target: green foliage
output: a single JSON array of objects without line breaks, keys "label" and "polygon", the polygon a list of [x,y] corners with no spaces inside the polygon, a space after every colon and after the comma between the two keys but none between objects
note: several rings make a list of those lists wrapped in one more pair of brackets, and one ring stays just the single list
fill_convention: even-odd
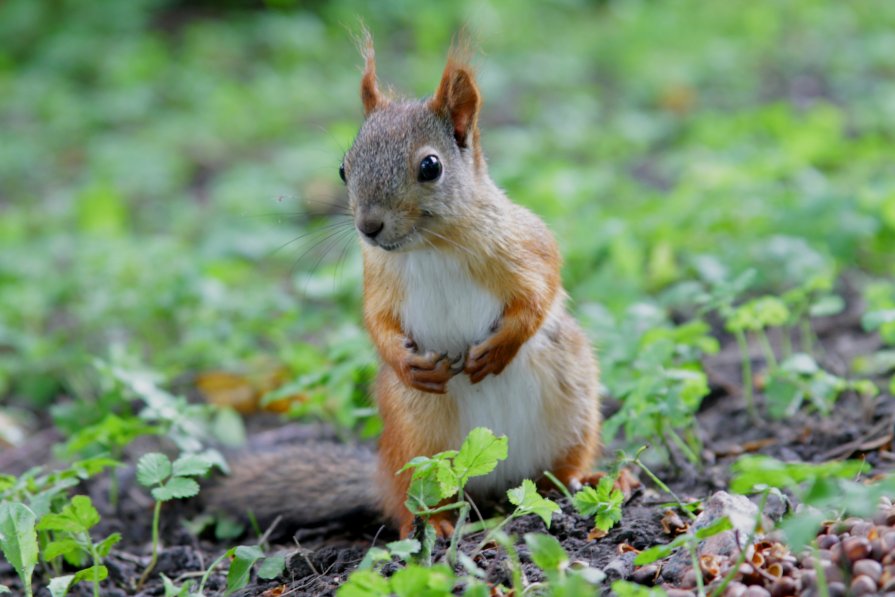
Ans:
[{"label": "green foliage", "polygon": [[15,570],[22,581],[26,594],[30,597],[32,593],[32,577],[34,569],[38,561],[38,548],[35,527],[36,518],[33,512],[22,503],[0,502],[0,549],[7,561]]},{"label": "green foliage", "polygon": [[621,506],[624,500],[624,494],[613,486],[615,481],[612,477],[604,476],[596,488],[590,487],[584,487],[573,496],[573,504],[580,515],[587,517],[594,517],[595,527],[601,531],[606,532],[621,520],[622,516]]},{"label": "green foliage", "polygon": [[765,390],[769,415],[778,420],[793,415],[806,401],[821,414],[825,416],[830,414],[837,398],[845,391],[854,391],[868,398],[876,396],[879,390],[871,380],[848,380],[823,370],[809,354],[797,353],[783,361],[780,366],[773,369]]},{"label": "green foliage", "polygon": [[604,428],[605,437],[612,438],[621,428],[628,442],[632,443],[659,438],[666,447],[673,443],[696,464],[701,448],[695,430],[695,414],[708,390],[708,383],[699,359],[718,350],[718,342],[709,335],[709,325],[698,319],[679,326],[672,325],[663,311],[652,305],[640,304],[629,308],[623,319],[606,318],[606,313],[594,313],[593,324],[605,348],[602,354],[603,380],[622,403],[621,410],[606,421]]},{"label": "green foliage", "polygon": [[731,484],[732,490],[744,493],[761,491],[772,487],[792,491],[805,507],[798,512],[788,515],[781,525],[793,550],[797,552],[814,539],[822,521],[846,515],[872,516],[882,496],[890,495],[895,489],[895,475],[889,474],[869,484],[857,480],[862,473],[868,471],[868,465],[862,461],[834,461],[822,463],[785,463],[768,456],[742,456],[732,467],[734,477]]},{"label": "green foliage", "polygon": [[680,535],[667,544],[653,546],[639,553],[634,560],[635,565],[640,566],[652,563],[669,556],[675,550],[682,547],[694,550],[700,541],[723,532],[732,528],[730,520],[725,516],[710,525],[686,534]]},{"label": "green foliage", "polygon": [[508,490],[507,495],[509,502],[517,507],[512,516],[515,517],[530,514],[535,514],[540,517],[548,528],[550,527],[551,518],[553,513],[561,511],[559,505],[544,497],[539,494],[535,485],[531,480],[525,479],[519,487]]},{"label": "green foliage", "polygon": [[418,457],[413,459],[398,472],[413,470],[406,506],[413,513],[419,515],[429,515],[431,509],[442,501],[455,496],[463,489],[470,478],[487,474],[493,470],[499,462],[507,458],[507,440],[505,436],[497,437],[487,428],[474,428],[466,437],[459,451],[445,451],[430,457]]},{"label": "green foliage", "polygon": [[160,502],[191,497],[197,495],[199,491],[199,485],[192,477],[206,475],[213,465],[210,459],[198,455],[190,454],[181,456],[172,464],[166,455],[158,453],[148,453],[141,457],[137,464],[137,478],[139,483],[147,487],[152,487],[151,492],[154,498]]},{"label": "green foliage", "polygon": [[71,576],[59,577],[54,586],[55,594],[64,595],[73,585],[83,581],[93,582],[93,594],[99,596],[99,583],[108,577],[108,569],[100,563],[121,538],[120,533],[114,533],[99,542],[93,543],[90,533],[91,529],[100,522],[100,516],[88,496],[76,495],[57,513],[49,513],[42,517],[36,527],[37,531],[51,532],[52,539],[43,546],[43,555],[46,560],[52,560],[61,556],[68,562],[77,566],[83,565],[85,561],[90,560],[92,565],[79,571]]}]

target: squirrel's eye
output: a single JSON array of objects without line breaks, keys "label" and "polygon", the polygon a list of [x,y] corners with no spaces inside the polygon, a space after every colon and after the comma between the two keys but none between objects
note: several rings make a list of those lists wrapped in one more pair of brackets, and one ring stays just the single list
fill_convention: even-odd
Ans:
[{"label": "squirrel's eye", "polygon": [[436,155],[430,155],[423,158],[420,163],[419,168],[418,180],[421,182],[426,182],[436,180],[442,173],[442,164]]},{"label": "squirrel's eye", "polygon": [[341,163],[339,167],[339,175],[344,184],[345,181],[346,183],[346,177],[344,163]]}]

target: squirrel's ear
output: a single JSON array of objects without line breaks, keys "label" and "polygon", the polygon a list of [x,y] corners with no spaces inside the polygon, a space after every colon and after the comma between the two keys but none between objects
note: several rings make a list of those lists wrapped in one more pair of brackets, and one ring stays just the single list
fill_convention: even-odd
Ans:
[{"label": "squirrel's ear", "polygon": [[454,136],[458,145],[463,148],[476,144],[478,134],[477,127],[477,117],[482,102],[480,93],[476,84],[473,69],[461,55],[462,51],[458,51],[455,46],[451,51],[438,88],[429,103],[430,108],[437,113],[449,116],[454,126]]},{"label": "squirrel's ear", "polygon": [[364,109],[364,115],[367,116],[377,108],[384,104],[385,100],[378,88],[376,75],[375,58],[375,54],[372,36],[367,30],[364,30],[361,42],[361,51],[365,61],[365,65],[361,83],[361,97]]}]

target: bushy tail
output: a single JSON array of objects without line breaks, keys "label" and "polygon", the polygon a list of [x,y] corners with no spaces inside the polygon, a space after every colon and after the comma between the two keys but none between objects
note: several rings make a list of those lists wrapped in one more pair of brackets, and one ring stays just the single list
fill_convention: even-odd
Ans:
[{"label": "bushy tail", "polygon": [[232,474],[204,489],[200,495],[208,507],[245,520],[250,512],[263,528],[279,516],[283,525],[293,527],[316,527],[352,519],[379,520],[382,516],[378,508],[379,502],[375,485],[376,458],[373,452],[366,448],[329,442],[315,443],[279,447],[272,451],[248,453],[231,461]]}]

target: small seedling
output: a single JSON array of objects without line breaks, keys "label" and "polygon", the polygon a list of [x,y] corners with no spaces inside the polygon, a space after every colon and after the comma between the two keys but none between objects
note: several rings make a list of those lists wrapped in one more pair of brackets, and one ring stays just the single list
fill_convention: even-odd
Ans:
[{"label": "small seedling", "polygon": [[601,533],[605,533],[621,520],[622,515],[621,506],[624,500],[624,496],[622,492],[614,487],[614,478],[605,475],[599,482],[596,488],[590,487],[584,487],[573,496],[573,504],[580,515],[587,517],[593,516],[596,529]]},{"label": "small seedling", "polygon": [[199,486],[194,477],[205,475],[212,466],[212,461],[204,456],[196,455],[183,455],[172,464],[168,457],[159,453],[148,453],[141,457],[137,465],[137,478],[139,483],[147,487],[151,487],[151,494],[156,501],[154,509],[152,527],[152,555],[149,563],[138,583],[138,587],[143,585],[156,564],[158,558],[160,513],[162,504],[170,500],[192,497],[198,494]]},{"label": "small seedling", "polygon": [[99,597],[99,583],[108,576],[108,569],[100,562],[107,556],[111,549],[121,538],[120,533],[114,533],[96,544],[91,540],[90,529],[100,522],[100,516],[88,496],[77,495],[58,513],[49,513],[42,517],[36,527],[40,531],[49,531],[54,533],[53,539],[43,547],[42,554],[47,561],[63,556],[67,561],[78,562],[85,556],[92,560],[93,565],[70,576],[58,577],[54,580],[54,596],[65,594],[71,586],[86,579],[93,583],[93,595]]}]

